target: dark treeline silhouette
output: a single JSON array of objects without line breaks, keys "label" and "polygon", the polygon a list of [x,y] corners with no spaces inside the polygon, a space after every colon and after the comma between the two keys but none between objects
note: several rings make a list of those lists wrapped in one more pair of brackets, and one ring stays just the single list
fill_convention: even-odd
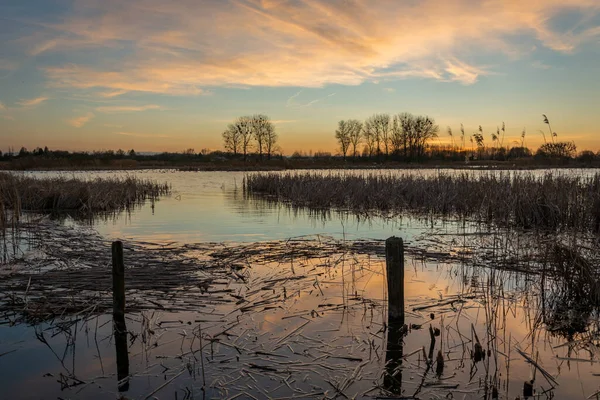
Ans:
[{"label": "dark treeline silhouette", "polygon": [[263,160],[264,155],[269,161],[273,154],[279,150],[277,144],[278,136],[275,131],[275,127],[268,116],[261,114],[250,116],[243,116],[236,119],[233,123],[229,124],[227,128],[222,134],[225,150],[235,155],[242,154],[244,160],[247,160],[249,154],[254,150],[258,153],[259,160]]},{"label": "dark treeline silhouette", "polygon": [[[258,154],[248,154],[245,163],[241,154],[236,155],[226,152],[203,149],[199,152],[192,148],[185,149],[180,152],[142,153],[137,152],[133,149],[127,150],[77,151],[73,152],[62,150],[51,150],[47,147],[35,149],[31,151],[23,147],[17,151],[11,148],[4,152],[0,151],[0,168],[21,170],[34,169],[112,169],[124,168],[126,169],[141,168],[182,167],[195,167],[200,168],[226,164],[235,167],[239,166],[260,164]],[[273,161],[280,160],[281,156],[270,153]]]},{"label": "dark treeline silhouette", "polygon": [[504,122],[491,134],[485,132],[481,126],[469,136],[461,123],[458,135],[448,126],[449,145],[435,144],[431,142],[440,135],[440,130],[432,117],[402,113],[391,116],[387,114],[376,114],[363,121],[352,119],[339,121],[335,134],[339,147],[339,153],[319,151],[295,151],[289,156],[283,156],[273,122],[265,115],[243,116],[230,123],[222,134],[225,151],[203,149],[198,153],[191,147],[180,152],[140,153],[133,150],[109,150],[85,152],[74,152],[38,147],[30,151],[25,146],[16,151],[12,148],[0,153],[0,169],[106,169],[165,168],[172,167],[186,169],[265,169],[322,168],[357,168],[378,166],[401,167],[408,164],[441,165],[500,165],[523,167],[552,165],[600,166],[600,152],[596,153],[589,150],[578,152],[574,142],[558,141],[558,135],[551,128],[548,118],[543,114],[543,122],[549,127],[547,132],[542,131],[543,144],[534,152],[526,146],[526,130],[522,131],[519,142],[505,143],[506,128]]},{"label": "dark treeline silhouette", "polygon": [[447,145],[431,144],[432,140],[439,137],[439,127],[430,116],[416,116],[409,113],[393,114],[374,114],[363,122],[355,119],[339,121],[335,136],[338,144],[339,154],[343,160],[359,161],[364,160],[414,162],[441,161],[501,161],[528,160],[539,162],[550,162],[575,160],[589,163],[600,160],[600,154],[596,154],[588,150],[577,153],[575,142],[557,141],[558,134],[552,130],[547,116],[543,114],[543,122],[548,125],[551,141],[547,141],[546,133],[541,131],[544,142],[535,153],[525,146],[526,130],[521,131],[521,140],[509,144],[505,142],[506,127],[504,123],[489,135],[491,142],[486,140],[487,135],[480,124],[478,130],[467,136],[463,125],[460,126],[460,137],[455,138],[452,128],[448,126],[447,131],[451,144]]}]

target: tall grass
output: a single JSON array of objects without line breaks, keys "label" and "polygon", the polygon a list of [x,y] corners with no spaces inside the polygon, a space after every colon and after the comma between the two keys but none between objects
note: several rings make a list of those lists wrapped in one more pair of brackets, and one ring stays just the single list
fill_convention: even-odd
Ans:
[{"label": "tall grass", "polygon": [[330,209],[347,210],[358,213],[390,214],[407,213],[445,217],[459,217],[511,226],[530,228],[572,229],[600,232],[600,174],[587,177],[546,174],[540,177],[530,173],[516,174],[489,174],[478,175],[467,173],[452,175],[441,173],[432,177],[409,174],[398,175],[368,174],[361,176],[338,174],[325,175],[312,173],[296,174],[286,174],[269,173],[247,175],[244,188],[249,194],[287,203],[294,207],[306,207],[312,209]]},{"label": "tall grass", "polygon": [[146,200],[153,200],[170,192],[171,186],[133,177],[84,180],[63,177],[47,178],[36,178],[6,173],[0,173],[0,224],[0,228],[6,227],[11,215],[16,219],[21,211],[44,212],[51,212],[74,211],[88,215],[93,213],[112,212],[127,209]]}]

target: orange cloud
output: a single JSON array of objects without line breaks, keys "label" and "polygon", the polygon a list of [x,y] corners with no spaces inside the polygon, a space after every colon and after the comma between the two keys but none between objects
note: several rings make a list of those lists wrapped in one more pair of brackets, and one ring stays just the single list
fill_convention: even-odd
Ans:
[{"label": "orange cloud", "polygon": [[138,112],[142,111],[151,110],[161,109],[161,106],[152,104],[148,105],[138,106],[106,106],[96,107],[96,111],[105,113],[126,112]]},{"label": "orange cloud", "polygon": [[32,107],[38,105],[47,100],[48,100],[48,97],[42,97],[39,97],[31,99],[22,99],[18,102],[16,103],[23,107]]},{"label": "orange cloud", "polygon": [[90,112],[82,116],[71,119],[67,121],[68,124],[74,127],[79,128],[83,126],[93,118],[94,118],[94,114]]},{"label": "orange cloud", "polygon": [[169,138],[169,136],[165,135],[157,135],[141,133],[129,132],[113,132],[118,135],[135,137],[142,138]]},{"label": "orange cloud", "polygon": [[[569,53],[600,36],[600,28],[584,24],[600,12],[600,3],[596,0],[491,0],[486,2],[425,0],[420,2],[349,0],[313,0],[281,1],[252,0],[163,2],[156,0],[136,0],[108,4],[100,0],[86,0],[76,4],[73,13],[57,24],[43,24],[56,37],[34,36],[23,40],[30,40],[31,53],[97,48],[101,50],[121,49],[123,42],[133,43],[135,50],[130,58],[119,57],[108,63],[111,67],[92,67],[74,64],[44,68],[50,85],[82,89],[104,88],[108,98],[130,91],[190,95],[206,94],[206,87],[235,86],[282,86],[321,87],[328,84],[358,85],[364,82],[411,78],[432,79],[469,85],[493,72],[493,67],[484,67],[475,62],[481,55],[503,53],[515,58],[527,51],[520,39],[526,37],[547,48],[558,52]],[[581,12],[583,26],[565,32],[555,29],[553,21],[565,11]]]}]

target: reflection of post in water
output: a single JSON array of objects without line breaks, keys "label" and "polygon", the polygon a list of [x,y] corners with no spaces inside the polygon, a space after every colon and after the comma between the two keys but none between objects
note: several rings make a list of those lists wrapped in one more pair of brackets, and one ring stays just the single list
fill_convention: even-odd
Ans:
[{"label": "reflection of post in water", "polygon": [[113,329],[116,347],[118,386],[119,391],[127,391],[129,388],[129,364],[127,344],[127,331],[125,321],[125,290],[124,273],[123,250],[122,242],[118,241],[112,243],[113,288]]},{"label": "reflection of post in water", "polygon": [[386,356],[386,371],[384,375],[384,388],[395,394],[400,394],[402,387],[402,375],[401,368],[403,353],[403,337],[406,331],[404,324],[405,320],[404,315],[404,254],[403,239],[395,237],[391,237],[386,240],[386,266],[388,290],[388,332]]}]

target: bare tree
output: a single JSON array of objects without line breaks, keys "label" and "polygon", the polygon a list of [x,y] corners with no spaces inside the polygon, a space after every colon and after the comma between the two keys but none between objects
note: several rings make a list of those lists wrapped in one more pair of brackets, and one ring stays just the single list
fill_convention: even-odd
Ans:
[{"label": "bare tree", "polygon": [[339,144],[342,155],[344,160],[346,159],[346,155],[351,142],[350,133],[349,127],[346,121],[340,120],[338,123],[338,128],[335,133],[335,136]]},{"label": "bare tree", "polygon": [[235,123],[233,124],[229,124],[226,130],[222,134],[224,145],[225,150],[231,152],[235,155],[237,155],[241,147],[242,142],[243,138],[240,131],[237,127]]},{"label": "bare tree", "polygon": [[389,153],[389,146],[390,118],[389,114],[374,114],[365,121],[365,131],[369,130],[369,133],[372,137],[374,144],[374,149],[379,156],[382,152],[382,144],[386,157]]},{"label": "bare tree", "polygon": [[252,117],[250,122],[253,137],[256,141],[259,157],[262,161],[263,156],[263,152],[266,148],[267,143],[269,134],[275,130],[268,116],[261,114],[257,114]]},{"label": "bare tree", "polygon": [[393,129],[397,130],[398,140],[402,142],[405,157],[412,159],[424,155],[425,149],[428,141],[438,136],[439,128],[431,117],[425,116],[417,116],[407,113],[403,113],[395,116],[395,121],[393,125]]},{"label": "bare tree", "polygon": [[360,143],[362,139],[363,123],[355,119],[345,121],[348,126],[350,142],[352,146],[353,152],[353,157],[356,158],[357,154],[357,148]]},{"label": "bare tree", "polygon": [[391,135],[390,139],[391,147],[391,153],[398,154],[402,150],[405,142],[405,138],[400,119],[400,115],[398,114],[393,116],[392,120]]},{"label": "bare tree", "polygon": [[371,157],[378,152],[379,140],[375,127],[375,124],[372,118],[368,118],[365,122],[363,128],[363,136],[365,140],[365,148],[369,157]]},{"label": "bare tree", "polygon": [[277,144],[278,136],[275,131],[275,127],[273,123],[269,121],[269,122],[265,127],[265,142],[267,157],[270,161],[273,152],[277,150]]},{"label": "bare tree", "polygon": [[251,124],[252,118],[248,116],[242,116],[237,119],[233,124],[230,124],[229,128],[235,131],[239,138],[240,142],[240,147],[243,155],[244,161],[247,159],[247,155],[252,146],[251,141],[253,136],[253,132]]}]

